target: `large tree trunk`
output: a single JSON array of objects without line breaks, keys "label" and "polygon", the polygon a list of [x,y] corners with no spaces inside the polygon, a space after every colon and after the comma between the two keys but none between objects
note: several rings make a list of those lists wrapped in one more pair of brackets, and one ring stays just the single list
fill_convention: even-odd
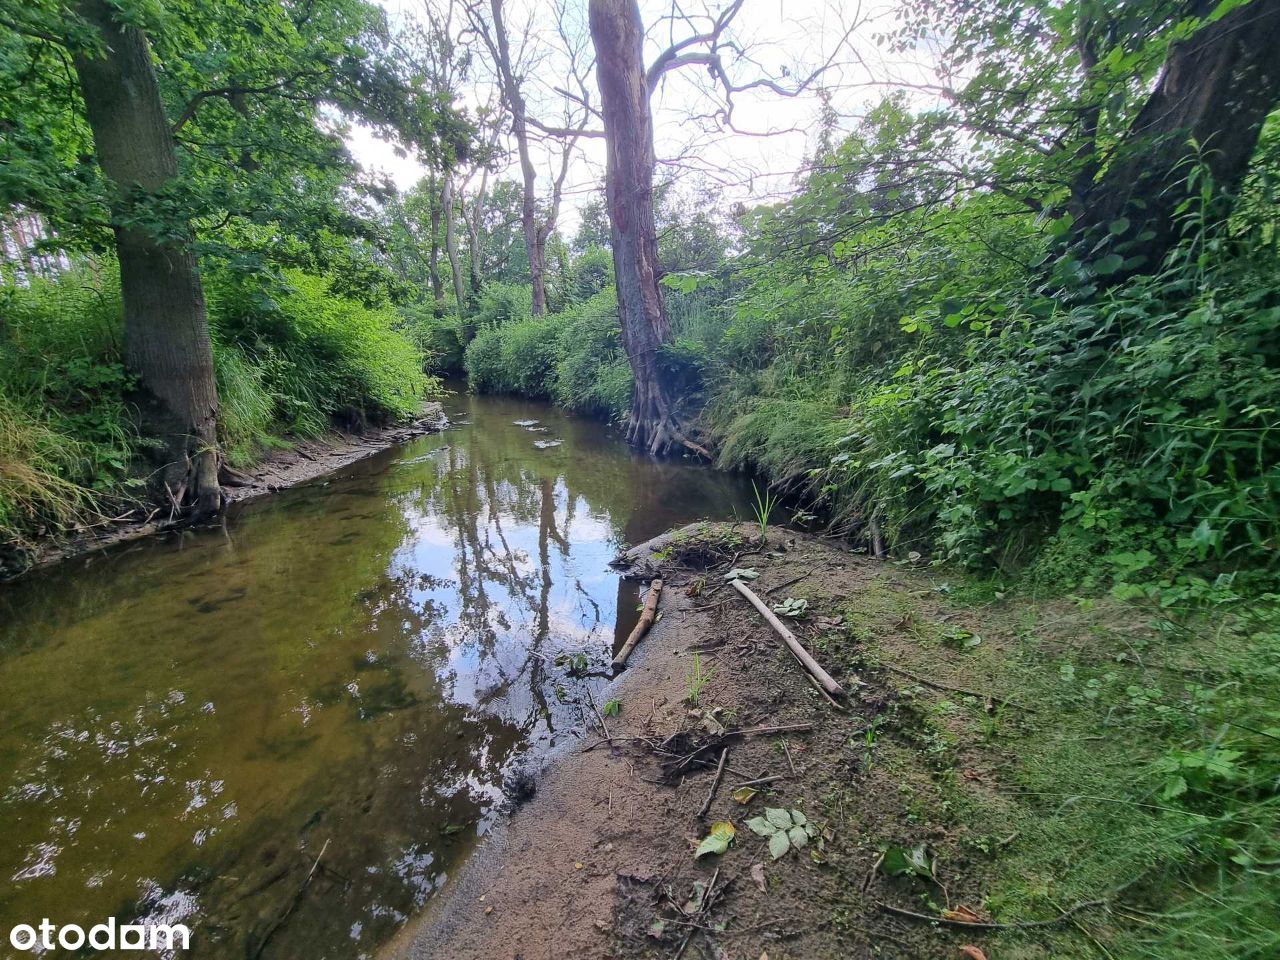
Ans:
[{"label": "large tree trunk", "polygon": [[[1123,237],[1135,237],[1148,230],[1152,236],[1133,251],[1147,257],[1141,269],[1156,269],[1181,235],[1176,209],[1190,194],[1184,184],[1196,151],[1190,141],[1195,140],[1218,189],[1230,198],[1247,172],[1263,122],[1280,97],[1280,0],[1253,0],[1171,47],[1157,85],[1083,205],[1084,215],[1074,226],[1083,237],[1101,236],[1123,216],[1131,222]],[[1204,17],[1217,5],[1216,0],[1198,0],[1194,14]]]},{"label": "large tree trunk", "polygon": [[451,175],[446,173],[441,194],[441,204],[445,233],[445,248],[450,267],[453,287],[456,300],[456,310],[461,314],[466,298],[466,291],[461,270],[457,241],[453,184]]},{"label": "large tree trunk", "polygon": [[618,303],[624,345],[634,376],[634,397],[627,430],[628,441],[653,453],[663,453],[680,444],[707,456],[706,451],[685,437],[660,377],[659,351],[671,334],[659,281],[656,232],[653,204],[654,149],[652,121],[642,57],[643,28],[636,0],[589,0],[589,20],[596,56],[607,149],[606,187]]},{"label": "large tree trunk", "polygon": [[178,174],[170,125],[165,115],[147,41],[139,29],[126,23],[109,0],[79,0],[75,9],[102,36],[100,49],[76,49],[73,58],[100,167],[115,189],[112,209],[124,304],[124,350],[126,366],[136,375],[146,396],[143,413],[148,426],[167,441],[168,459],[163,478],[170,495],[201,519],[217,513],[223,501],[218,480],[217,414],[218,399],[202,288],[186,224],[162,240],[144,227],[128,225],[140,208],[166,189]]},{"label": "large tree trunk", "polygon": [[536,184],[536,171],[530,152],[526,107],[519,80],[515,76],[502,9],[503,0],[491,0],[497,63],[501,89],[512,119],[512,131],[516,141],[522,177],[523,190],[521,222],[526,245],[532,289],[532,313],[536,316],[544,315],[546,308],[545,281],[545,245],[537,223]]}]

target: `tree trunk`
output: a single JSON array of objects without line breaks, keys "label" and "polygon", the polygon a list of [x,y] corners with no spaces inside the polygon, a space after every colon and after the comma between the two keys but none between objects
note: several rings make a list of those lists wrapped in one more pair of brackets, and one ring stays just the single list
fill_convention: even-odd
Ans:
[{"label": "tree trunk", "polygon": [[101,36],[102,46],[98,50],[78,49],[72,54],[101,171],[116,189],[112,207],[124,307],[124,357],[147,396],[142,410],[146,425],[166,440],[169,458],[162,476],[170,496],[201,520],[218,512],[223,502],[218,477],[217,419],[218,401],[204,299],[187,225],[161,239],[143,227],[127,225],[141,207],[167,188],[177,175],[177,164],[169,122],[165,115],[147,41],[140,30],[120,19],[111,0],[79,0],[75,9]]},{"label": "tree trunk", "polygon": [[445,311],[445,301],[444,288],[440,270],[440,233],[441,203],[433,175],[431,179],[429,194],[429,209],[430,231],[428,269],[434,302],[434,314],[441,317]]},{"label": "tree trunk", "polygon": [[467,231],[468,252],[469,260],[468,266],[470,290],[473,297],[478,297],[481,291],[482,283],[480,233],[480,222],[483,215],[483,182],[482,189],[471,202],[469,206],[462,206],[462,215]]},{"label": "tree trunk", "polygon": [[532,289],[532,315],[544,315],[546,308],[545,283],[545,246],[537,224],[536,185],[536,171],[531,157],[527,121],[526,104],[512,65],[509,43],[502,12],[503,0],[491,0],[496,49],[496,57],[501,89],[512,119],[512,131],[516,141],[523,183],[522,211],[521,220],[526,245]]},{"label": "tree trunk", "polygon": [[466,299],[466,291],[462,275],[458,249],[454,205],[454,192],[451,174],[445,174],[441,197],[441,204],[445,230],[445,247],[450,267],[457,312],[461,315]]},{"label": "tree trunk", "polygon": [[[1184,182],[1197,153],[1190,142],[1193,138],[1218,189],[1229,197],[1238,189],[1254,152],[1262,125],[1280,97],[1280,0],[1252,0],[1170,48],[1159,81],[1084,204],[1084,217],[1074,225],[1083,238],[1100,237],[1123,216],[1131,222],[1121,237],[1135,237],[1147,230],[1152,236],[1133,252],[1145,255],[1144,269],[1156,269],[1180,237],[1177,208],[1190,194]],[[1199,0],[1194,13],[1203,17],[1217,5],[1211,0]]]},{"label": "tree trunk", "polygon": [[654,149],[652,121],[642,57],[643,28],[636,0],[589,0],[590,29],[595,49],[607,148],[606,191],[622,338],[634,377],[634,396],[627,429],[628,441],[652,453],[665,453],[678,443],[708,457],[707,451],[685,437],[660,378],[659,351],[671,335],[659,281],[656,232],[653,204]]}]

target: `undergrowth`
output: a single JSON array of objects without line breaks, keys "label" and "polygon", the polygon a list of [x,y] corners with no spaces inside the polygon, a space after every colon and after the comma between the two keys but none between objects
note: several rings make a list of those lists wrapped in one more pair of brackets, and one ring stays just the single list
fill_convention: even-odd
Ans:
[{"label": "undergrowth", "polygon": [[[122,313],[118,270],[112,261],[75,267],[55,281],[36,280],[29,286],[0,286],[0,564],[16,567],[38,538],[98,522],[142,492],[152,440],[138,429],[135,383],[123,364]],[[274,280],[258,273],[245,278],[214,270],[204,277],[221,407],[219,429],[224,452],[231,463],[244,466],[286,435],[317,435],[336,421],[349,428],[409,416],[439,385],[423,371],[423,353],[403,329],[403,319],[388,307],[371,307],[335,294],[327,279],[290,269]]]}]

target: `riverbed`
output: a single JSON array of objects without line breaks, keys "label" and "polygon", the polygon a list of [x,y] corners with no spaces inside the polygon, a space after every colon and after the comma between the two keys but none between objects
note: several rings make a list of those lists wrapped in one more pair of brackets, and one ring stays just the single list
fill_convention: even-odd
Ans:
[{"label": "riverbed", "polygon": [[601,701],[611,651],[636,618],[637,592],[607,566],[620,547],[698,518],[749,516],[749,492],[738,479],[691,464],[637,457],[610,429],[541,404],[458,393],[444,402],[452,427],[233,512],[224,528],[172,534],[67,562],[0,589],[0,914],[12,923],[162,920],[192,927],[192,957],[358,957],[371,955],[442,889],[480,839],[527,788],[526,772],[584,733],[590,698]]}]

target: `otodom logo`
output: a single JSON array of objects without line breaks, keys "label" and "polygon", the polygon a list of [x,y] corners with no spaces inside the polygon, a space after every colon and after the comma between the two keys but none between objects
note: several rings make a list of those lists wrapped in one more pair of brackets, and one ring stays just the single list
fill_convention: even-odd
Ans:
[{"label": "otodom logo", "polygon": [[58,926],[45,917],[38,925],[19,924],[12,927],[9,934],[9,945],[20,951],[51,950],[57,947],[67,950],[77,950],[86,945],[96,950],[145,951],[189,949],[190,931],[182,924],[159,924],[117,925],[116,920],[111,918],[86,930],[81,926],[73,924]]}]

